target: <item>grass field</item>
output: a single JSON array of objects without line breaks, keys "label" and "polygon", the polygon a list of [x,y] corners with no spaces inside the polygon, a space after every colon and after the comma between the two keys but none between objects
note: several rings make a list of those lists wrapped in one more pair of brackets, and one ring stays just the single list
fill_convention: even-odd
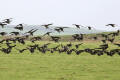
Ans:
[{"label": "grass field", "polygon": [[[87,53],[83,53],[79,55],[75,55],[75,53],[73,53],[70,55],[65,54],[53,53],[54,54],[47,52],[49,53],[44,54],[40,53],[37,51],[34,53],[32,54],[28,52],[30,51],[25,51],[25,52],[21,54],[16,50],[14,49],[11,54],[5,54],[1,52],[0,53],[0,80],[119,80],[120,68],[120,56],[116,55],[115,55],[112,57],[106,55],[100,56],[94,55],[94,56]],[[80,47],[80,49],[89,48],[93,48],[97,47],[102,43],[96,42],[85,42],[85,44],[84,45]],[[19,44],[17,48],[21,48],[26,47],[21,44]],[[53,43],[53,44],[49,46],[52,47],[56,45],[58,43]],[[115,48],[116,48],[116,46],[112,46],[110,43],[112,49]],[[40,42],[40,44],[43,44],[48,42]],[[67,42],[61,42],[64,44],[69,43]],[[74,44],[79,43],[77,42],[71,42]],[[26,45],[30,45],[29,41]]]},{"label": "grass field", "polygon": [[116,55],[114,57],[104,56],[98,57],[98,56],[84,55],[78,55],[80,56],[75,55],[57,54],[51,55],[45,54],[13,54],[15,55],[12,54],[8,55],[0,55],[0,79],[3,80],[119,80],[120,68],[120,57]]}]

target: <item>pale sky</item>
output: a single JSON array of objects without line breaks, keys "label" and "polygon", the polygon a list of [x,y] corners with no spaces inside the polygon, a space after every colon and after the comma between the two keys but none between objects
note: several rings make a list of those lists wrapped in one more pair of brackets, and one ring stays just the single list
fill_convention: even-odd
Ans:
[{"label": "pale sky", "polygon": [[110,23],[114,23],[118,25],[120,25],[120,9],[119,11],[120,5],[120,0],[0,0],[0,20],[7,18],[13,18],[13,20],[12,24],[17,24],[21,23],[30,24],[34,24],[38,25],[50,23],[54,23],[54,25],[72,26],[72,24],[76,24],[87,25],[85,26],[90,25],[96,28],[101,29],[106,29],[108,28],[104,28],[106,24]]}]

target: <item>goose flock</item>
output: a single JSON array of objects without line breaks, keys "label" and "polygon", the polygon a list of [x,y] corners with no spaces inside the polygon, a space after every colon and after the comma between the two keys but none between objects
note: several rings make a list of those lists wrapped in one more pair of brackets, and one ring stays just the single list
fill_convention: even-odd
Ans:
[{"label": "goose flock", "polygon": [[[63,44],[58,42],[61,40],[61,36],[55,36],[51,35],[52,31],[50,32],[44,33],[44,35],[40,36],[34,36],[34,33],[39,30],[35,28],[34,28],[28,31],[21,35],[20,32],[24,30],[24,24],[19,24],[15,26],[14,25],[14,29],[20,31],[9,32],[11,33],[3,32],[1,30],[0,35],[2,36],[0,40],[0,51],[6,54],[8,54],[12,53],[13,48],[14,49],[18,51],[20,53],[25,53],[23,52],[28,51],[33,54],[36,50],[43,54],[48,53],[56,53],[56,52],[60,54],[65,53],[69,55],[73,53],[77,54],[75,55],[80,55],[82,53],[88,53],[92,55],[96,55],[100,56],[105,54],[109,56],[114,56],[112,55],[116,54],[120,55],[120,50],[119,48],[115,49],[108,50],[109,46],[110,47],[108,42],[109,42],[113,45],[120,47],[120,44],[116,42],[115,41],[116,37],[118,37],[120,32],[119,30],[115,31],[116,32],[111,32],[108,34],[104,34],[102,33],[95,36],[89,39],[99,40],[98,39],[100,35],[101,39],[100,41],[103,43],[96,48],[90,48],[80,49],[79,47],[82,45],[84,45],[84,42],[81,42],[85,40],[85,34],[75,34],[71,35],[73,41],[78,41],[77,45],[71,42],[68,42],[68,44]],[[42,44],[38,44],[45,36],[50,37],[50,40],[54,41],[55,43],[59,43],[53,47],[51,48],[48,46],[54,44],[49,42],[48,43]],[[0,27],[3,28],[8,27],[5,25],[7,25],[11,24],[12,20],[12,18],[8,18],[10,19],[5,19],[0,22]],[[64,32],[64,29],[68,29],[71,27],[55,27],[54,30],[55,31],[59,33]],[[85,27],[89,30],[91,30],[94,28],[90,26],[86,26],[75,24],[72,25],[78,29],[78,30],[82,28],[80,27]],[[51,29],[53,23],[49,23],[51,24],[46,24],[40,26],[43,27],[46,29]],[[17,44],[24,45],[27,47],[19,49],[18,48]],[[107,24],[106,26],[116,27],[116,24]],[[27,45],[25,44],[29,41],[28,40],[34,45]],[[8,34],[12,37],[6,37]],[[7,47],[5,47],[1,45],[5,45]],[[6,38],[2,38],[4,37],[5,37]]]}]

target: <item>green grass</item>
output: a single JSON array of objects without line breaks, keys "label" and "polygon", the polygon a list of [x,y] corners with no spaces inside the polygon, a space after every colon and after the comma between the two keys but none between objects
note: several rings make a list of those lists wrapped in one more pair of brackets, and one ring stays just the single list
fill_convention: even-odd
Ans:
[{"label": "green grass", "polygon": [[[120,56],[116,55],[115,55],[112,57],[106,55],[100,56],[94,55],[94,56],[87,53],[83,53],[79,55],[75,55],[75,53],[73,53],[70,55],[64,54],[66,53],[61,54],[57,53],[58,52],[51,54],[53,53],[48,52],[45,54],[40,53],[37,51],[36,50],[34,54],[30,54],[29,51],[25,51],[24,53],[20,54],[17,50],[13,49],[11,54],[5,54],[1,52],[0,53],[0,80],[119,80],[120,68]],[[85,43],[81,46],[80,49],[88,48],[92,48],[99,47],[100,44],[102,44],[98,42],[94,43],[89,42]],[[19,48],[20,49],[26,47],[21,44],[18,44],[17,42],[17,48]],[[59,44],[55,43],[54,43],[49,46],[49,47],[53,47]],[[111,44],[110,43],[111,49],[115,48],[119,48],[118,47],[114,46]],[[48,42],[43,41],[41,42],[36,42],[39,43],[41,45]],[[65,45],[66,44],[70,42],[68,42],[60,42]],[[29,42],[28,41],[26,45],[33,45]],[[77,42],[71,42],[74,44],[79,43]],[[3,47],[5,46],[4,44]]]},{"label": "green grass", "polygon": [[100,57],[96,56],[86,55],[78,55],[80,56],[75,55],[57,54],[36,54],[12,54],[10,55],[0,55],[0,79],[3,80],[119,80],[120,68],[119,69],[120,63],[120,57],[116,55],[114,57],[110,57],[105,55]]}]

